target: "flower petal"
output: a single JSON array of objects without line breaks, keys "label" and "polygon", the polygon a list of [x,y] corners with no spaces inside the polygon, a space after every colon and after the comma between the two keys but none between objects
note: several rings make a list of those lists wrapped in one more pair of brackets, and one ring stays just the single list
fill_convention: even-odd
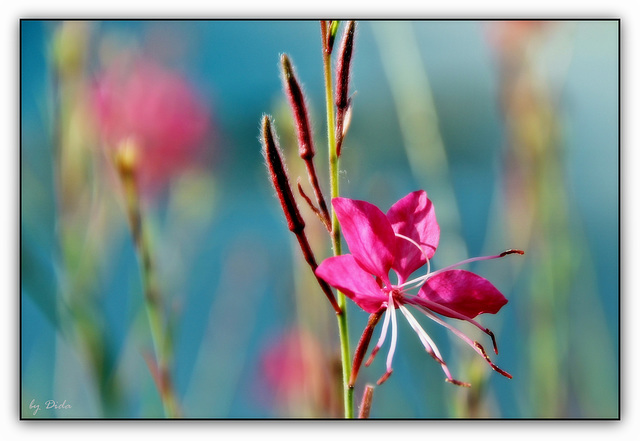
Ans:
[{"label": "flower petal", "polygon": [[346,254],[325,259],[317,268],[315,272],[317,276],[342,292],[356,303],[364,310],[369,313],[377,312],[381,305],[389,299],[383,292],[370,274],[364,271],[351,254]]},{"label": "flower petal", "polygon": [[[448,270],[429,278],[420,290],[418,296],[445,307],[469,318],[473,318],[482,313],[496,313],[507,303],[506,299],[491,282],[475,274],[465,270]],[[435,312],[449,317],[458,318],[447,311],[433,306],[428,307]]]},{"label": "flower petal", "polygon": [[388,272],[393,263],[395,253],[396,241],[395,234],[385,214],[375,206],[367,202],[338,197],[333,199],[332,203],[341,226],[342,232],[348,245],[350,252],[363,269],[372,274],[381,278],[385,283],[389,284]]},{"label": "flower petal", "polygon": [[[440,229],[436,219],[435,210],[432,202],[428,199],[427,194],[423,189],[411,193],[399,200],[388,210],[387,217],[394,231],[413,240],[421,246],[429,259],[433,256],[439,243]],[[413,244],[403,238],[396,238],[396,257],[393,263],[393,269],[397,271],[401,283],[409,278],[412,273],[426,263],[423,253]]]}]

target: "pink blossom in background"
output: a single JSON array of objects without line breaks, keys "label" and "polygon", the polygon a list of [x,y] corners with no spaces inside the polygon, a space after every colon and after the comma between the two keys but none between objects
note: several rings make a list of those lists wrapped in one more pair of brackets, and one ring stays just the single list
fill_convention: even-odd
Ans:
[{"label": "pink blossom in background", "polygon": [[[440,363],[447,377],[447,381],[460,385],[466,384],[453,379],[434,342],[404,305],[411,305],[434,321],[448,328],[486,359],[493,369],[508,377],[511,376],[492,363],[481,345],[441,319],[440,315],[469,322],[490,336],[497,351],[493,334],[473,319],[481,313],[497,313],[508,300],[487,280],[471,272],[454,268],[473,261],[498,258],[512,253],[523,254],[520,250],[509,250],[497,255],[469,259],[432,272],[429,261],[434,254],[439,242],[440,230],[433,205],[424,191],[415,191],[396,202],[386,214],[368,202],[335,197],[332,203],[351,254],[345,254],[325,259],[316,270],[317,275],[342,292],[365,311],[373,314],[386,311],[380,339],[373,351],[367,365],[385,341],[388,327],[391,320],[391,341],[387,362],[387,370],[377,383],[381,384],[389,377],[397,339],[396,308],[400,310],[416,333],[428,353]],[[427,264],[427,275],[409,280],[410,275]],[[397,274],[397,281],[393,282],[389,275],[391,268]],[[409,293],[416,288],[418,293]]]},{"label": "pink blossom in background", "polygon": [[274,403],[289,410],[297,416],[317,413],[323,415],[332,412],[332,407],[340,401],[332,395],[332,389],[331,362],[326,356],[321,344],[313,335],[300,328],[292,328],[284,333],[261,357],[261,377]]},{"label": "pink blossom in background", "polygon": [[506,54],[522,51],[524,46],[532,39],[544,33],[552,22],[535,20],[498,20],[487,22],[487,28],[489,43],[499,52]]},{"label": "pink blossom in background", "polygon": [[127,67],[120,63],[114,63],[97,76],[94,94],[94,106],[101,135],[108,149],[116,149],[123,140],[132,139],[138,149],[138,181],[143,191],[155,191],[162,187],[172,176],[197,162],[210,128],[209,111],[188,82],[178,74],[145,60],[140,60]]}]

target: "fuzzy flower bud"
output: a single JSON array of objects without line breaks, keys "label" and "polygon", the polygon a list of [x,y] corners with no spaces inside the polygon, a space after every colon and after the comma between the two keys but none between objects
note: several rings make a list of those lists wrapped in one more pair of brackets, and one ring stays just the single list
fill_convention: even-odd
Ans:
[{"label": "fuzzy flower bud", "polygon": [[268,171],[273,185],[276,191],[286,218],[289,230],[295,233],[301,232],[305,226],[304,221],[300,213],[293,195],[288,176],[283,161],[281,152],[274,137],[269,116],[265,115],[262,121],[262,134],[261,139],[263,148],[262,152],[267,164]]},{"label": "fuzzy flower bud", "polygon": [[299,154],[301,158],[305,160],[313,157],[315,153],[314,151],[308,115],[303,94],[289,58],[285,53],[281,57],[284,85],[288,100],[293,111],[298,136]]},{"label": "fuzzy flower bud", "polygon": [[336,96],[336,106],[340,109],[346,109],[348,102],[348,88],[350,68],[350,64],[353,51],[353,45],[355,29],[355,21],[350,21],[346,30],[345,31],[339,54],[337,69]]},{"label": "fuzzy flower bud", "polygon": [[350,73],[350,64],[353,51],[353,45],[355,29],[355,22],[350,20],[345,31],[340,50],[337,67],[336,92],[336,133],[337,155],[340,156],[342,143],[348,126],[348,121],[345,126],[345,119],[350,120],[350,111],[351,101],[348,95],[348,89]]}]

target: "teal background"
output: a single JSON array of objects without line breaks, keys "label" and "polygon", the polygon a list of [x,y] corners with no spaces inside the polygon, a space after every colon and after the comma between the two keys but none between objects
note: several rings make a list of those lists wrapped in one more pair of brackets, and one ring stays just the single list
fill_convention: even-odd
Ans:
[{"label": "teal background", "polygon": [[[285,51],[292,58],[309,103],[320,164],[325,160],[324,90],[318,23],[313,21],[101,21],[92,23],[92,42],[115,34],[125,45],[135,45],[171,61],[201,93],[210,109],[216,131],[211,162],[211,216],[200,219],[196,229],[170,223],[172,210],[168,197],[153,208],[157,236],[174,239],[182,251],[174,299],[181,308],[175,323],[175,385],[187,418],[272,418],[306,416],[289,413],[273,403],[261,369],[262,354],[295,322],[295,271],[305,271],[268,180],[260,150],[258,121],[265,112],[273,115],[284,149],[288,114],[283,106],[278,60]],[[496,332],[501,353],[492,359],[515,377],[508,381],[480,362],[478,369],[486,371],[486,387],[482,396],[491,418],[618,418],[619,393],[619,23],[617,21],[554,22],[536,50],[534,67],[553,98],[555,121],[560,127],[558,165],[567,199],[567,252],[544,262],[544,254],[528,253],[521,261],[498,260],[469,268],[494,281],[510,301],[496,317],[479,318]],[[499,103],[501,84],[496,57],[488,38],[486,21],[405,21],[394,24],[408,30],[421,58],[411,60],[424,68],[437,114],[437,127],[450,165],[444,178],[417,174],[422,164],[411,163],[376,35],[388,24],[382,21],[359,21],[350,90],[355,91],[353,118],[342,155],[341,195],[367,200],[385,210],[408,191],[425,188],[437,207],[459,206],[459,229],[439,217],[443,234],[433,266],[444,267],[458,251],[448,249],[447,237],[458,237],[472,257],[523,245],[510,242],[505,225],[503,149],[507,143],[507,124]],[[54,181],[53,127],[56,89],[52,80],[51,39],[59,23],[54,21],[21,21],[21,404],[24,418],[30,418],[29,403],[66,400],[74,406],[69,410],[41,411],[37,416],[46,418],[162,417],[162,408],[141,353],[146,344],[136,253],[125,228],[124,212],[114,214],[120,234],[115,234],[100,263],[95,295],[108,348],[105,367],[123,375],[123,393],[113,414],[106,415],[82,354],[60,334],[61,322],[69,318],[59,313],[63,278]],[[377,418],[444,418],[463,415],[457,409],[464,392],[444,382],[441,370],[425,352],[407,324],[401,323],[392,379],[376,389],[371,416]],[[427,320],[420,321],[438,344],[455,376],[464,381],[469,372],[462,366],[475,358],[471,348],[453,342],[445,331]],[[536,291],[541,273],[565,288],[543,308],[534,305],[545,295]],[[374,382],[383,371],[384,348],[372,367],[364,368],[355,395],[358,402],[365,382]],[[352,350],[368,317],[351,302],[349,311]],[[548,369],[558,373],[556,397],[539,393],[543,386],[535,369]],[[90,78],[97,65],[98,51],[90,52],[87,69]],[[334,335],[318,336],[336,351]],[[202,193],[181,203],[198,207]],[[320,166],[325,191],[329,192],[325,165]],[[319,301],[321,314],[332,316],[328,305]],[[547,263],[554,265],[546,274],[535,269]],[[554,231],[542,230],[541,237],[556,238]],[[434,195],[453,195],[455,200],[434,199]],[[171,253],[170,239],[158,249]],[[310,284],[308,296],[323,295]],[[170,267],[170,255],[159,259]],[[318,258],[328,255],[325,249],[318,252]]]}]

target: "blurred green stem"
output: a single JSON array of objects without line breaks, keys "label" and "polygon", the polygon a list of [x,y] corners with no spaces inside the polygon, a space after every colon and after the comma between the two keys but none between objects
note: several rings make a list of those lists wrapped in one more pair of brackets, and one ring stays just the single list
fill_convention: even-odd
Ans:
[{"label": "blurred green stem", "polygon": [[120,378],[114,366],[115,359],[99,304],[100,259],[105,255],[105,245],[110,232],[101,227],[101,209],[105,199],[98,183],[96,161],[93,150],[86,147],[91,143],[85,111],[87,105],[88,93],[86,64],[90,27],[87,23],[75,22],[61,22],[51,33],[51,83],[53,159],[53,182],[56,199],[58,243],[62,268],[58,286],[60,303],[58,312],[61,318],[57,323],[61,334],[88,362],[97,391],[103,415],[108,418],[119,415],[121,400]]},{"label": "blurred green stem", "polygon": [[134,171],[126,167],[119,166],[120,174],[124,186],[129,222],[139,261],[144,293],[144,298],[155,355],[155,366],[150,366],[155,381],[163,404],[165,416],[172,418],[180,417],[178,405],[173,388],[170,372],[170,354],[171,350],[170,339],[166,332],[163,308],[150,244],[141,211],[139,198]]},{"label": "blurred green stem", "polygon": [[[323,51],[327,115],[328,144],[331,199],[339,196],[339,159],[337,153],[337,149],[335,133],[335,125],[333,91],[331,75],[331,60],[329,52]],[[353,388],[349,387],[349,381],[351,373],[349,340],[348,335],[347,309],[346,298],[342,292],[337,291],[337,302],[342,312],[337,315],[340,339],[345,418],[354,418],[354,405]],[[331,237],[334,256],[341,255],[340,226],[335,211],[332,209],[331,222]]]}]

